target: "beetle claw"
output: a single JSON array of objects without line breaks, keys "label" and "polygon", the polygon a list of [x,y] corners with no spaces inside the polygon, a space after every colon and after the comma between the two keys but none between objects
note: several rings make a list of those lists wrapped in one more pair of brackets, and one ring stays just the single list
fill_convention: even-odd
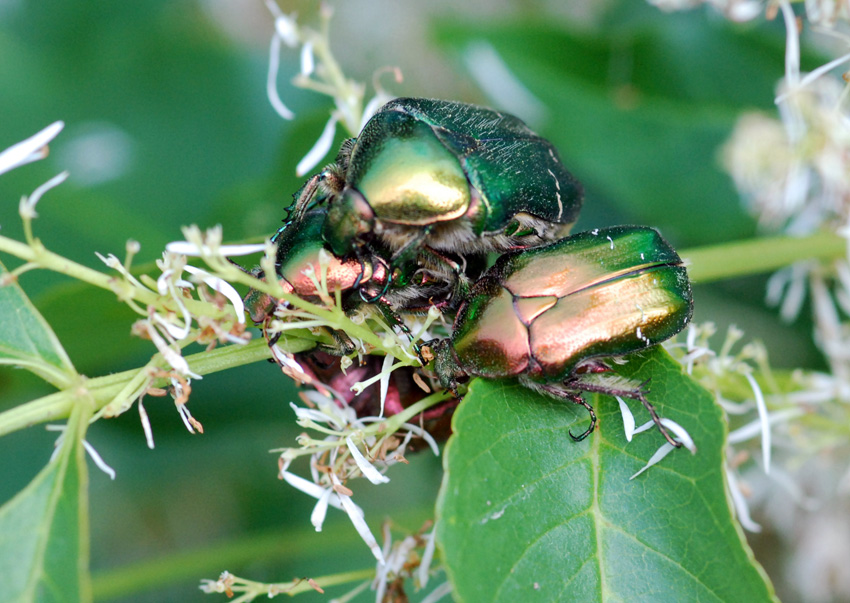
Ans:
[{"label": "beetle claw", "polygon": [[677,448],[681,447],[684,445],[672,437],[666,428],[661,422],[660,418],[652,404],[647,399],[642,391],[640,391],[644,384],[647,384],[649,380],[646,380],[635,393],[635,399],[639,400],[648,411],[650,414],[653,421],[668,443]]},{"label": "beetle claw", "polygon": [[539,384],[535,388],[547,393],[555,397],[568,400],[576,404],[584,407],[588,412],[590,416],[590,424],[588,428],[577,437],[570,431],[568,432],[571,438],[577,442],[583,440],[591,434],[595,429],[597,421],[597,416],[592,406],[579,394],[567,391],[555,386]]}]

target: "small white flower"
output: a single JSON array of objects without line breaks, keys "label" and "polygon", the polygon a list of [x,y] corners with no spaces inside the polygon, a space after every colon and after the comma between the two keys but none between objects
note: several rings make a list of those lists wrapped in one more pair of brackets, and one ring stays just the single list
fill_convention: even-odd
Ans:
[{"label": "small white flower", "polygon": [[177,373],[196,379],[203,378],[190,370],[188,363],[179,352],[175,350],[166,342],[149,321],[142,321],[142,326],[148,334],[151,340],[165,360]]},{"label": "small white flower", "polygon": [[363,455],[359,450],[353,440],[352,436],[348,436],[345,440],[348,448],[354,460],[361,472],[371,483],[375,484],[388,483],[390,479],[378,471]]},{"label": "small white flower", "polygon": [[274,23],[276,35],[291,48],[296,47],[299,41],[297,21],[296,23],[295,15],[285,15],[273,0],[265,0],[265,4],[275,19]]},{"label": "small white flower", "polygon": [[70,173],[66,171],[55,176],[35,189],[33,193],[27,197],[22,197],[19,207],[19,213],[22,218],[26,220],[30,220],[38,217],[34,208],[44,193],[65,181]]}]

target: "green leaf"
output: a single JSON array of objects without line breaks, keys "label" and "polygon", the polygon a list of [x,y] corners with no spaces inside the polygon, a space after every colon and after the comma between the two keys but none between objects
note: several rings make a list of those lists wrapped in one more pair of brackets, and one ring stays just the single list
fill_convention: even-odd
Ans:
[{"label": "green leaf", "polygon": [[[585,409],[539,395],[513,382],[476,380],[453,418],[454,433],[444,455],[445,474],[438,506],[438,536],[458,601],[774,601],[773,590],[748,548],[726,497],[722,450],[727,427],[711,395],[682,373],[681,367],[659,347],[641,356],[634,356],[616,372],[636,380],[652,379],[650,398],[660,413],[685,426],[697,444],[697,455],[678,449],[634,480],[629,480],[664,441],[657,429],[638,435],[627,445],[617,401],[607,396],[589,397],[599,416],[598,430],[580,443],[573,442],[567,432],[581,433],[589,419]],[[648,413],[631,403],[638,425],[648,418]]]},{"label": "green leaf", "polygon": [[[75,374],[74,368],[64,349],[46,321],[34,306],[18,284],[14,282],[6,286],[0,288],[0,364],[9,364],[29,370],[57,387],[67,386]],[[8,273],[5,267],[0,263],[0,277]]]},{"label": "green leaf", "polygon": [[65,440],[59,455],[42,470],[30,484],[0,509],[0,581],[3,585],[3,600],[17,603],[42,602],[75,602],[91,600],[88,566],[87,468],[82,440],[88,420],[77,410],[68,423]]}]

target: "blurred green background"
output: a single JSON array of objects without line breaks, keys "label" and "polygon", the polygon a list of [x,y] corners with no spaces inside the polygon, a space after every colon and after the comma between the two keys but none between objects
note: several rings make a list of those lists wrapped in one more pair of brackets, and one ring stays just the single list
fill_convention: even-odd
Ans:
[{"label": "blurred green background", "polygon": [[[292,194],[302,184],[293,168],[318,136],[331,108],[329,100],[287,85],[298,68],[297,52],[283,53],[280,93],[298,117],[285,123],[271,110],[264,92],[272,20],[260,0],[190,0],[118,2],[4,0],[0,4],[0,148],[7,147],[59,119],[67,122],[48,159],[0,177],[0,225],[5,236],[20,237],[17,201],[60,170],[70,170],[70,179],[40,201],[36,233],[50,248],[79,262],[102,268],[93,252],[123,254],[127,238],[142,242],[138,262],[153,262],[168,241],[182,238],[181,225],[223,226],[228,241],[268,235],[277,228]],[[719,170],[718,150],[743,110],[773,111],[774,86],[783,71],[784,33],[778,22],[736,27],[707,11],[668,15],[639,2],[551,2],[544,0],[402,3],[385,0],[340,1],[331,25],[336,53],[349,76],[369,82],[375,69],[388,65],[401,67],[405,82],[385,85],[398,95],[450,98],[481,103],[517,113],[556,144],[565,163],[587,187],[586,203],[578,230],[630,222],[657,226],[678,249],[749,237],[757,233],[728,177]],[[276,479],[276,458],[267,450],[291,444],[297,432],[288,403],[296,396],[289,382],[272,365],[262,364],[211,375],[193,384],[191,411],[205,426],[205,435],[188,435],[169,399],[147,399],[157,449],[148,451],[135,409],[118,419],[96,423],[87,439],[119,473],[114,483],[95,469],[91,472],[92,570],[116,601],[213,601],[197,591],[198,580],[225,569],[258,580],[285,580],[367,567],[372,559],[342,514],[334,512],[320,535],[308,524],[312,501]],[[50,322],[81,373],[95,376],[139,366],[151,355],[152,345],[129,337],[133,315],[106,293],[91,291],[53,274],[27,273],[20,282]],[[745,326],[748,337],[766,340],[775,367],[821,366],[806,321],[784,326],[763,303],[765,276],[695,287],[696,320]],[[406,529],[415,529],[430,515],[441,475],[440,460],[420,453],[408,468],[392,470],[388,486],[355,485],[355,496],[374,528],[390,513]],[[7,500],[26,484],[51,455],[53,437],[38,427],[0,440],[6,474],[0,486],[0,499]],[[25,373],[0,370],[0,406],[6,409],[49,391]],[[314,25],[318,2],[282,3],[282,10]],[[499,55],[526,92],[512,94],[491,62]],[[160,563],[159,583],[142,588],[130,579],[151,576],[147,561]],[[129,583],[116,581],[124,567]]]}]

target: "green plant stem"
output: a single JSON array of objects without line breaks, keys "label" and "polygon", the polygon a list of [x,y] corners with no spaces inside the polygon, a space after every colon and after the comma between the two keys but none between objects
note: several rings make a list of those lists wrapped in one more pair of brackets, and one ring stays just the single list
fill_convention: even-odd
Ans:
[{"label": "green plant stem", "polygon": [[[36,264],[40,267],[54,271],[101,288],[111,290],[110,282],[115,278],[72,261],[46,249],[39,240],[35,239],[32,246],[0,235],[0,250],[28,262]],[[146,292],[140,291],[137,300],[147,303],[152,303],[156,301],[158,296],[152,292]]]},{"label": "green plant stem", "polygon": [[[0,250],[41,268],[50,270],[103,289],[115,292],[113,284],[123,278],[119,275],[111,276],[68,259],[45,248],[39,239],[34,239],[32,246],[0,235]],[[170,306],[168,298],[164,297],[153,291],[137,286],[124,288],[121,293],[128,295],[131,299],[145,304]],[[210,303],[189,299],[185,299],[183,303],[189,311],[200,314],[210,314],[209,309],[214,306]]]},{"label": "green plant stem", "polygon": [[[36,399],[11,409],[0,414],[0,436],[41,423],[68,417],[76,400],[82,395],[89,395],[93,401],[93,411],[97,412],[107,404],[114,401],[115,396],[132,380],[138,376],[139,368],[122,372],[84,380],[79,386]],[[193,371],[201,375],[205,375],[270,358],[270,351],[265,341],[260,338],[242,346],[233,345],[191,355],[186,358]],[[278,345],[283,349],[293,353],[305,351],[314,347],[315,343],[309,340],[282,337]],[[168,384],[165,379],[159,379],[154,382],[156,386]]]},{"label": "green plant stem", "polygon": [[679,255],[687,262],[689,275],[694,283],[701,284],[731,278],[770,272],[802,260],[812,259],[826,261],[846,257],[848,249],[848,241],[834,233],[821,232],[807,237],[792,237],[786,236],[768,237],[682,250]]},{"label": "green plant stem", "polygon": [[[341,513],[337,516],[328,515],[324,530],[335,535],[333,543],[317,546],[315,529],[301,529],[290,526],[282,529],[271,529],[222,541],[210,543],[200,547],[173,552],[119,566],[95,568],[93,575],[93,590],[96,601],[127,597],[173,584],[197,579],[201,577],[214,578],[226,567],[236,571],[248,564],[266,562],[286,567],[297,562],[320,564],[333,552],[351,555],[362,548],[362,539],[350,527],[350,523]],[[433,516],[433,505],[422,503],[393,514],[393,524],[404,530],[413,530]],[[361,571],[370,573],[365,579],[373,578],[376,568],[372,567]]]}]

